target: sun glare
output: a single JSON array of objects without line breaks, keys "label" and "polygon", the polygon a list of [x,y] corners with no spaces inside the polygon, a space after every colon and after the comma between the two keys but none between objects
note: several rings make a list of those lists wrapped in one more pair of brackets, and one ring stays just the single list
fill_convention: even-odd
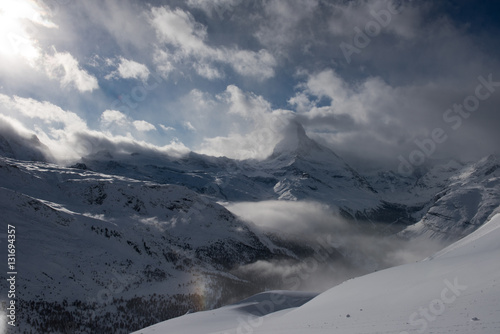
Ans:
[{"label": "sun glare", "polygon": [[36,38],[41,26],[48,28],[57,28],[57,26],[46,18],[47,14],[40,4],[34,1],[28,0],[2,0],[0,3],[0,54],[15,61],[20,58],[32,65],[41,55],[41,51]]}]

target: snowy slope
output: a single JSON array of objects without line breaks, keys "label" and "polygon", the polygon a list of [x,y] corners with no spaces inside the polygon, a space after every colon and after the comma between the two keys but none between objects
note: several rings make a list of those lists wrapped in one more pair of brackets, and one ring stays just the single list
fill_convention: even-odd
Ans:
[{"label": "snowy slope", "polygon": [[261,317],[278,312],[285,312],[290,309],[298,307],[309,301],[317,295],[317,293],[305,292],[279,291],[268,291],[256,295],[231,305],[225,306],[216,310],[200,312],[190,314],[164,322],[136,332],[136,334],[157,333],[184,333],[188,334],[195,333],[222,333],[226,331],[231,331],[235,325],[241,325],[243,330],[242,333],[251,332],[252,328],[251,324],[262,324],[264,320]]},{"label": "snowy slope", "polygon": [[500,215],[496,215],[475,232],[424,261],[392,268],[347,281],[321,294],[302,306],[286,308],[273,306],[285,304],[291,293],[284,294],[281,298],[269,296],[258,300],[256,307],[267,311],[263,317],[235,305],[209,312],[204,312],[178,318],[138,331],[142,334],[159,333],[261,333],[270,334],[335,333],[350,334],[395,333],[399,334],[418,333],[469,333],[496,334],[500,332],[500,272],[497,267],[500,254]]}]

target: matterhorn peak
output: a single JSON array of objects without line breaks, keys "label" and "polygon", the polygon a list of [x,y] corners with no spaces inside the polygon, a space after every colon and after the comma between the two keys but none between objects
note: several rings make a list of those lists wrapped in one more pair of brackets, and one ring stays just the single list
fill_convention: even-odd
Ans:
[{"label": "matterhorn peak", "polygon": [[286,155],[286,156],[305,157],[315,153],[326,153],[326,151],[330,151],[329,153],[333,153],[329,150],[308,137],[302,124],[296,121],[291,121],[285,128],[283,132],[283,137],[279,143],[275,147],[271,156],[272,157],[276,157]]}]

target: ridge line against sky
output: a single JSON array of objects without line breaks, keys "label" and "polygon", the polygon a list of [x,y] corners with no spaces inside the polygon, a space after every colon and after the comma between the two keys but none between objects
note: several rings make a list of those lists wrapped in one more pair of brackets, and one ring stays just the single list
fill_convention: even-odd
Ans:
[{"label": "ridge line against sky", "polygon": [[[176,155],[191,151],[239,159],[267,157],[281,138],[288,122],[293,119],[303,124],[310,137],[331,148],[354,166],[366,165],[396,168],[399,156],[406,157],[419,147],[416,143],[431,137],[434,129],[441,128],[448,136],[447,141],[439,144],[429,159],[442,158],[475,159],[491,153],[498,153],[499,131],[500,76],[497,7],[494,2],[454,1],[372,1],[280,0],[259,1],[225,0],[147,1],[3,0],[0,5],[0,131],[28,136],[34,132],[59,160],[72,159],[104,149],[124,152],[153,149]],[[489,95],[471,112],[459,111],[478,84],[478,78],[489,79]],[[461,127],[451,128],[450,117],[461,117]]]}]

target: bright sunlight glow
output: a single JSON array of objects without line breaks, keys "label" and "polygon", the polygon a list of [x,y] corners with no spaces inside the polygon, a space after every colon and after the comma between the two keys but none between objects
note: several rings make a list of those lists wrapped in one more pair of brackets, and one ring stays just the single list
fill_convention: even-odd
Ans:
[{"label": "bright sunlight glow", "polygon": [[39,3],[31,0],[2,0],[0,3],[0,55],[6,56],[12,60],[14,60],[19,56],[31,65],[41,56],[41,51],[36,39],[35,39],[40,26],[48,28],[57,28],[57,26],[46,18],[47,13]]}]

